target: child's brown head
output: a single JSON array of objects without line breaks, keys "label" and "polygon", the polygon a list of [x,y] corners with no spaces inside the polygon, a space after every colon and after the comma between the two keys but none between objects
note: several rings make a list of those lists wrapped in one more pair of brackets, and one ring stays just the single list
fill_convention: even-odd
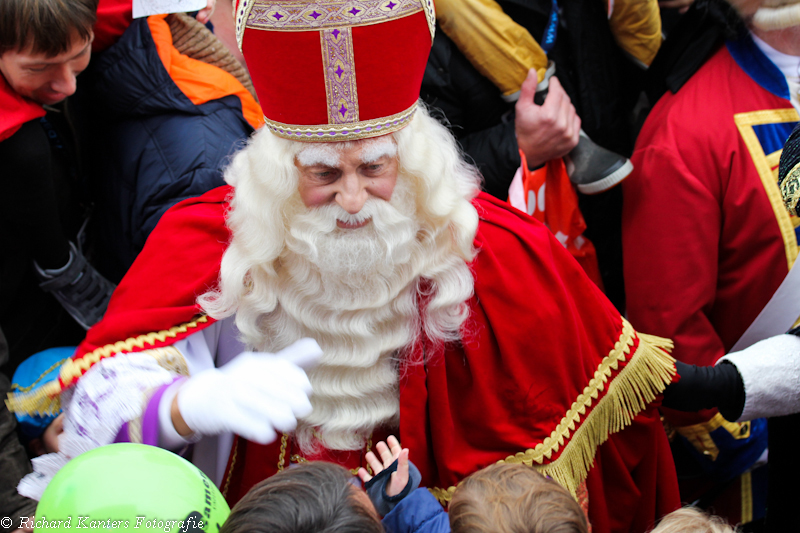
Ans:
[{"label": "child's brown head", "polygon": [[234,507],[219,533],[380,533],[384,531],[376,511],[362,490],[350,483],[352,476],[345,468],[331,463],[312,462],[302,464],[279,473],[253,487]]},{"label": "child's brown head", "polygon": [[457,487],[449,508],[449,518],[453,533],[587,533],[588,527],[585,514],[570,493],[553,480],[547,478],[532,468],[521,464],[495,464],[468,477]]}]

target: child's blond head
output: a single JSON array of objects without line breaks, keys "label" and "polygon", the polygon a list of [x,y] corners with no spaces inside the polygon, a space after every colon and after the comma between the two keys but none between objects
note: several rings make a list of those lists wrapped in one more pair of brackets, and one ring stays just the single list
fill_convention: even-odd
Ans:
[{"label": "child's blond head", "polygon": [[449,509],[450,522],[453,533],[587,533],[588,528],[586,516],[574,498],[556,482],[547,478],[532,468],[521,464],[498,464],[486,468],[466,478],[455,491]]},{"label": "child's blond head", "polygon": [[718,517],[709,515],[697,509],[689,507],[685,507],[677,510],[665,516],[651,533],[736,533],[736,529],[732,527]]}]

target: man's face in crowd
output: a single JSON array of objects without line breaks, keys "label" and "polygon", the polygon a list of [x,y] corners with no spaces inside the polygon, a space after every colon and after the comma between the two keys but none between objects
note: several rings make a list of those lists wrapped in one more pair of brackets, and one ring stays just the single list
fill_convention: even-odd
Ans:
[{"label": "man's face in crowd", "polygon": [[[313,208],[333,204],[337,204],[350,214],[357,214],[369,198],[377,198],[388,202],[391,198],[397,180],[398,164],[396,153],[396,145],[391,137],[386,136],[375,139],[362,140],[336,146],[332,143],[310,145],[298,155],[295,163],[300,173],[299,182],[299,190],[300,196],[306,207]],[[371,221],[366,219],[357,223],[337,221],[339,227],[345,229],[353,229],[367,225]]]},{"label": "man's face in crowd", "polygon": [[34,53],[31,45],[22,50],[9,50],[0,57],[0,71],[13,90],[23,96],[44,105],[56,104],[74,93],[76,89],[76,76],[89,65],[93,36],[85,41],[75,34],[69,47],[64,53],[50,58],[41,53]]}]

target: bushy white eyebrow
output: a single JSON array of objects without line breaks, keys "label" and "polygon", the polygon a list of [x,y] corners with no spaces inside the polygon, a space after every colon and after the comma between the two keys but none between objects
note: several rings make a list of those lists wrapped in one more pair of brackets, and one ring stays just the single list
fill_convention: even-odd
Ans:
[{"label": "bushy white eyebrow", "polygon": [[297,158],[298,162],[303,166],[308,166],[323,165],[336,168],[340,163],[339,152],[331,146],[313,144],[303,149],[298,153]]},{"label": "bushy white eyebrow", "polygon": [[397,146],[390,138],[383,138],[378,140],[364,144],[361,154],[361,161],[366,164],[374,162],[384,157],[395,157],[397,153]]}]

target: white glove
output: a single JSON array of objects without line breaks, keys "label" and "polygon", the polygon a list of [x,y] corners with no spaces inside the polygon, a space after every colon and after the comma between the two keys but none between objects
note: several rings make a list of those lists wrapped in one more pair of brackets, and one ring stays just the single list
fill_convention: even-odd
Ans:
[{"label": "white glove", "polygon": [[312,408],[309,399],[312,389],[306,373],[299,365],[310,366],[323,354],[315,340],[306,338],[298,341],[276,354],[257,352],[244,352],[222,367],[204,371],[190,378],[177,392],[178,409],[187,426],[198,435],[211,435],[232,432],[257,443],[264,444],[274,441],[277,437],[276,431],[287,432],[296,429],[297,419],[311,414]]},{"label": "white glove", "polygon": [[734,364],[743,380],[745,391],[745,406],[738,422],[763,417],[781,416],[800,412],[800,336],[782,334],[762,340],[743,350],[726,355],[717,362],[727,361]]}]

